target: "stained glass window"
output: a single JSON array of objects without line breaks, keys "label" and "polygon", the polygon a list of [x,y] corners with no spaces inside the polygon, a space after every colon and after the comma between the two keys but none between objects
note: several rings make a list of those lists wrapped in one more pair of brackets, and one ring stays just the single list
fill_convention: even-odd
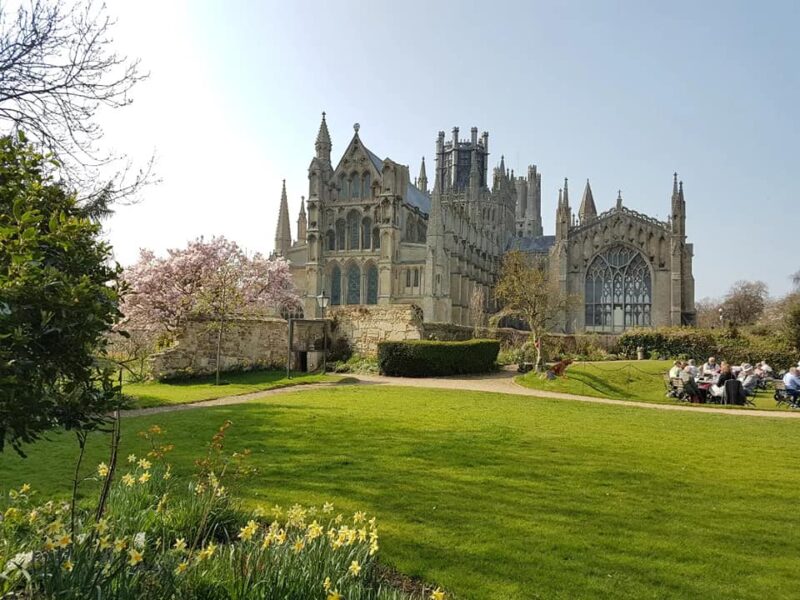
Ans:
[{"label": "stained glass window", "polygon": [[346,280],[347,289],[346,296],[347,304],[360,304],[360,268],[356,265],[352,265],[347,269]]},{"label": "stained glass window", "polygon": [[585,285],[585,321],[586,329],[592,331],[619,332],[631,327],[651,326],[652,284],[650,270],[642,254],[638,250],[618,245],[609,248],[595,258],[587,271]]},{"label": "stained glass window", "polygon": [[326,235],[327,243],[327,248],[330,252],[336,249],[336,237],[334,232],[332,229],[327,231]]},{"label": "stained glass window", "polygon": [[369,265],[367,272],[367,293],[366,304],[377,304],[378,292],[378,268],[374,265]]},{"label": "stained glass window", "polygon": [[365,172],[363,176],[363,185],[362,196],[367,198],[371,198],[371,176],[369,172]]},{"label": "stained glass window", "polygon": [[347,216],[347,227],[348,249],[354,250],[360,248],[360,214],[356,211],[351,211]]},{"label": "stained glass window", "polygon": [[342,219],[338,219],[335,225],[336,243],[336,250],[345,250],[345,221]]},{"label": "stained glass window", "polygon": [[362,228],[363,248],[369,250],[372,246],[372,220],[368,217],[364,217],[362,224]]},{"label": "stained glass window", "polygon": [[376,250],[381,248],[380,230],[377,227],[372,229],[372,233],[374,240],[374,246]]},{"label": "stained glass window", "polygon": [[361,195],[361,181],[360,177],[357,173],[353,173],[351,179],[351,198],[359,198]]},{"label": "stained glass window", "polygon": [[337,264],[331,271],[330,278],[330,301],[331,305],[341,305],[341,271]]}]

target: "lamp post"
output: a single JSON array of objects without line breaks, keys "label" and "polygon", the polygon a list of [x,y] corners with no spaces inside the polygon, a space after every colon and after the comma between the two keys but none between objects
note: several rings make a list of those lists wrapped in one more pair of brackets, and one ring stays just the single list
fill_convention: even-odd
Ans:
[{"label": "lamp post", "polygon": [[721,329],[722,328],[724,324],[724,310],[721,306],[718,310],[719,314],[719,319]]},{"label": "lamp post", "polygon": [[321,308],[323,324],[323,365],[322,369],[323,375],[326,371],[327,363],[327,330],[325,318],[325,309],[327,308],[329,301],[329,297],[327,297],[324,290],[323,290],[321,294],[316,297],[318,306]]}]

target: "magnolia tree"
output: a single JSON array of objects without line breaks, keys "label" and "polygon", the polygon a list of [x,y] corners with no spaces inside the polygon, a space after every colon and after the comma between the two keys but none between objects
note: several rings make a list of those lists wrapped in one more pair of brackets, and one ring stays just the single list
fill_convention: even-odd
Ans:
[{"label": "magnolia tree", "polygon": [[249,257],[235,242],[217,236],[209,241],[200,238],[189,243],[185,249],[169,249],[166,257],[159,257],[149,250],[142,250],[138,262],[124,272],[124,278],[129,288],[122,309],[126,319],[124,325],[127,330],[154,340],[160,336],[173,337],[190,318],[205,318],[217,335],[217,381],[219,381],[220,349],[226,322],[232,315],[268,313],[272,311],[295,310],[301,305],[290,275],[288,263],[282,258],[266,258],[259,253]]}]

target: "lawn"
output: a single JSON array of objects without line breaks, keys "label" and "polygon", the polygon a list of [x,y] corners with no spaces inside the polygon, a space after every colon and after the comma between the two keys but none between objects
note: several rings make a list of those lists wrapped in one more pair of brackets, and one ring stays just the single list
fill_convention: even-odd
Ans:
[{"label": "lawn", "polygon": [[[645,360],[635,361],[580,362],[569,366],[564,377],[553,380],[546,380],[536,373],[529,373],[516,379],[518,383],[527,387],[540,390],[614,399],[660,403],[687,404],[665,396],[664,376],[672,365],[672,361]],[[760,390],[754,400],[756,408],[764,410],[789,410],[785,407],[776,407],[772,389],[766,391]],[[718,406],[723,409],[727,407],[712,404],[707,406]]]},{"label": "lawn", "polygon": [[[638,409],[476,392],[357,386],[307,390],[240,404],[129,418],[124,422],[121,455],[144,450],[144,441],[134,434],[156,422],[167,429],[178,477],[186,477],[205,442],[226,418],[234,421],[225,445],[230,451],[249,447],[257,475],[236,485],[233,491],[255,504],[321,503],[329,499],[345,512],[365,508],[382,522],[381,558],[402,571],[442,585],[460,599],[597,598],[704,598],[775,599],[800,597],[797,558],[800,554],[800,478],[796,447],[800,423],[791,420]],[[43,494],[67,494],[76,445],[69,435],[30,447],[27,461],[5,451],[0,466],[0,492],[28,481]],[[98,435],[89,444],[86,472],[106,458],[107,440]]]},{"label": "lawn", "polygon": [[134,400],[134,406],[141,408],[165,405],[182,404],[278,388],[329,381],[337,381],[338,377],[312,373],[292,373],[291,378],[287,378],[286,371],[251,371],[249,372],[226,373],[221,376],[224,385],[215,385],[215,376],[210,376],[165,382],[128,383],[124,385],[123,392]]}]

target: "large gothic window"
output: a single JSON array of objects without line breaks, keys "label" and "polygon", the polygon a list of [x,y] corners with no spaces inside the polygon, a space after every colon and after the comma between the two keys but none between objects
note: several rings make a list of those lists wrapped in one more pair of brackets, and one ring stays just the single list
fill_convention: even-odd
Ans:
[{"label": "large gothic window", "polygon": [[331,305],[341,305],[341,271],[338,265],[335,265],[331,271],[330,278],[330,301]]},{"label": "large gothic window", "polygon": [[348,249],[353,250],[359,249],[360,245],[360,214],[354,210],[348,213],[347,218],[347,229]]},{"label": "large gothic window", "polygon": [[366,304],[377,304],[378,292],[378,268],[374,265],[369,265],[367,272],[367,291]]},{"label": "large gothic window", "polygon": [[372,196],[371,191],[371,176],[369,172],[365,172],[363,176],[362,196],[366,198],[370,198]]},{"label": "large gothic window", "polygon": [[327,246],[327,250],[332,251],[336,250],[336,238],[333,229],[329,229],[326,234]]},{"label": "large gothic window", "polygon": [[360,304],[360,283],[361,275],[359,267],[354,264],[347,269],[346,276],[346,304]]},{"label": "large gothic window", "polygon": [[362,222],[362,242],[363,248],[367,250],[371,249],[372,243],[372,221],[370,217],[365,217]]},{"label": "large gothic window", "polygon": [[345,228],[346,230],[345,221],[342,219],[337,220],[335,225],[336,247],[337,250],[345,250]]},{"label": "large gothic window", "polygon": [[619,332],[630,327],[651,326],[652,284],[650,270],[642,254],[638,250],[618,245],[610,247],[595,258],[587,271],[585,285],[585,328],[590,331]]},{"label": "large gothic window", "polygon": [[372,234],[374,242],[374,248],[378,251],[381,247],[381,243],[380,232],[379,228],[375,227],[372,231]]},{"label": "large gothic window", "polygon": [[360,177],[357,173],[353,173],[351,177],[351,198],[360,198],[361,194],[361,181]]}]

